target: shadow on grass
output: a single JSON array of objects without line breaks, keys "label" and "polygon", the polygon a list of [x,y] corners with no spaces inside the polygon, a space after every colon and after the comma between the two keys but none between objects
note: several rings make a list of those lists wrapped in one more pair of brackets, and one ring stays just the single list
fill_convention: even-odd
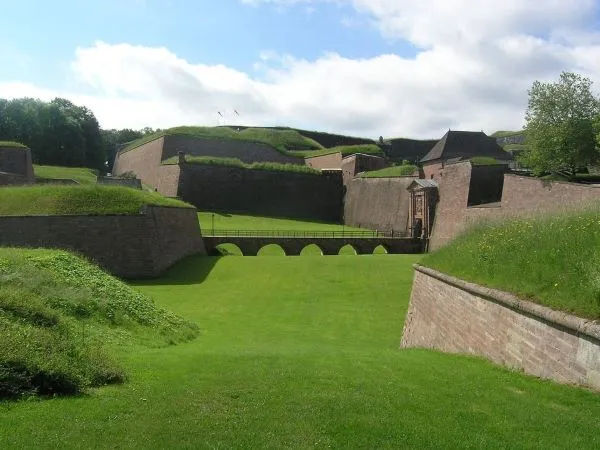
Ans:
[{"label": "shadow on grass", "polygon": [[147,280],[141,280],[133,282],[132,284],[141,286],[152,285],[182,285],[199,284],[205,281],[205,280],[215,266],[222,257],[216,256],[209,256],[193,255],[182,260],[165,272],[160,278]]}]

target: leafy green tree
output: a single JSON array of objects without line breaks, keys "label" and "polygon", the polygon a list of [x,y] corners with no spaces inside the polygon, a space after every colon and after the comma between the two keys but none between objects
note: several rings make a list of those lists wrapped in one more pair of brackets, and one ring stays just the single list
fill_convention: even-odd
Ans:
[{"label": "leafy green tree", "polygon": [[592,84],[591,80],[575,73],[563,72],[558,83],[543,83],[536,80],[529,92],[529,102],[526,114],[526,123],[525,130],[527,145],[520,159],[524,165],[530,168],[537,174],[559,171],[566,171],[573,174],[580,168],[594,163],[600,159],[600,154],[596,142],[596,118],[600,112],[600,103],[591,90]]}]

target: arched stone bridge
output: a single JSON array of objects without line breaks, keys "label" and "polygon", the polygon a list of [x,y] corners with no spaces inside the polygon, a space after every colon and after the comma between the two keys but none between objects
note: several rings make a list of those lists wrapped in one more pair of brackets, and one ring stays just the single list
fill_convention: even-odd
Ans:
[{"label": "arched stone bridge", "polygon": [[215,236],[204,236],[204,242],[208,254],[216,254],[217,246],[223,244],[233,244],[237,246],[244,256],[256,256],[263,247],[273,244],[280,246],[288,257],[300,255],[303,249],[311,244],[319,247],[323,255],[338,255],[341,249],[347,245],[353,246],[357,254],[372,254],[378,246],[384,247],[388,254],[415,254],[422,253],[424,249],[423,240],[401,237],[292,237],[262,236],[258,237],[248,236]]}]

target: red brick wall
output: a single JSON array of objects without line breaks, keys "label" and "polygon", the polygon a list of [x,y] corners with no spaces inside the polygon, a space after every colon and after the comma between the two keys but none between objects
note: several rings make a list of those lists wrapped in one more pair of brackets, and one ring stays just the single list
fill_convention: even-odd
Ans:
[{"label": "red brick wall", "polygon": [[504,292],[489,289],[418,267],[415,274],[411,298],[400,347],[421,347],[453,353],[463,353],[482,356],[496,363],[523,370],[529,374],[565,383],[574,383],[600,389],[600,325],[595,323],[524,301]]},{"label": "red brick wall", "polygon": [[443,164],[440,162],[434,162],[430,163],[423,164],[423,169],[424,175],[426,179],[433,179],[438,182],[441,180],[443,171]]},{"label": "red brick wall", "polygon": [[417,177],[395,177],[393,178],[354,178],[348,183],[345,197],[344,220],[347,225],[360,227],[383,231],[394,231],[400,233],[407,233],[408,218],[410,203],[410,194],[406,189]]},{"label": "red brick wall", "polygon": [[119,175],[132,170],[143,183],[154,188],[158,188],[161,172],[161,164],[163,151],[164,137],[154,140],[139,147],[124,153],[117,154],[113,168],[113,175]]},{"label": "red brick wall", "polygon": [[178,190],[181,170],[179,165],[164,165],[159,168],[158,173],[158,183],[157,188],[160,193],[165,196],[170,197],[177,197],[179,194]]},{"label": "red brick wall", "polygon": [[318,169],[340,169],[342,166],[342,156],[340,152],[326,155],[318,156],[310,158],[306,158],[305,161],[306,165]]},{"label": "red brick wall", "polygon": [[575,207],[581,207],[585,203],[596,200],[600,200],[600,187],[563,182],[549,182],[534,178],[509,174],[505,176],[502,200],[502,208],[506,214],[514,215],[531,213],[550,212]]},{"label": "red brick wall", "polygon": [[144,214],[132,216],[50,216],[0,217],[0,246],[4,246],[57,248],[77,251],[94,261],[111,273],[124,278],[143,278],[156,276],[182,258],[195,253],[205,253],[196,210],[192,208],[177,208],[149,207]]},{"label": "red brick wall", "polygon": [[444,245],[466,229],[468,225],[483,220],[496,220],[505,218],[552,213],[572,209],[581,209],[591,202],[600,200],[600,187],[562,182],[549,182],[534,178],[509,174],[505,174],[501,201],[499,207],[467,207],[469,195],[469,187],[471,183],[471,166],[469,162],[445,165],[439,184],[440,200],[438,204],[429,250],[434,250]]},{"label": "red brick wall", "polygon": [[439,181],[439,200],[435,215],[434,224],[428,250],[434,250],[444,245],[465,229],[471,170],[471,166],[469,162],[463,163],[446,165],[442,177]]}]

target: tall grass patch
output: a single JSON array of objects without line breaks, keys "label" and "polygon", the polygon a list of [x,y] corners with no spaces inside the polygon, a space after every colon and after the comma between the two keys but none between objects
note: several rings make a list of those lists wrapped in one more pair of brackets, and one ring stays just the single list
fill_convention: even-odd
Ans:
[{"label": "tall grass patch", "polygon": [[198,334],[196,326],[154,305],[150,299],[79,257],[63,251],[10,249],[2,248],[0,252],[0,334],[2,341],[0,348],[0,399],[12,399],[32,395],[62,395],[77,394],[89,387],[124,381],[125,373],[111,356],[110,345],[117,343],[121,345],[136,343],[152,346],[162,346],[190,340]]},{"label": "tall grass patch", "polygon": [[596,205],[582,212],[561,214],[556,216],[508,221],[500,224],[485,224],[477,226],[456,239],[447,246],[424,257],[423,264],[448,274],[484,285],[508,291],[557,310],[565,311],[587,318],[600,319],[600,207]]}]

